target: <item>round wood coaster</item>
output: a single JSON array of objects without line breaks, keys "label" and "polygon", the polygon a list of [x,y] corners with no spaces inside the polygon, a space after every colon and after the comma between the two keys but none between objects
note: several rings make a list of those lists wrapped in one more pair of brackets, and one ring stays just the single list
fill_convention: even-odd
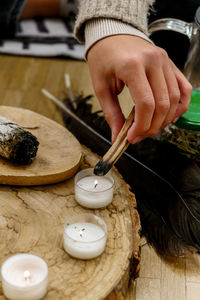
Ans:
[{"label": "round wood coaster", "polygon": [[29,131],[36,136],[40,144],[35,160],[30,165],[22,166],[17,165],[5,159],[0,157],[0,184],[17,185],[38,185],[54,183],[62,181],[72,176],[76,171],[79,165],[81,157],[81,146],[75,137],[65,128],[54,121],[32,111],[26,109],[4,106],[0,106],[0,115],[1,115],[13,121],[26,130]]},{"label": "round wood coaster", "polygon": [[[84,209],[75,202],[74,195],[74,182],[72,178],[62,183],[50,185],[33,187],[16,187],[0,186],[0,238],[1,242],[0,247],[0,261],[1,265],[8,257],[17,253],[30,253],[41,256],[47,263],[49,268],[49,277],[48,292],[44,300],[80,300],[125,299],[126,292],[130,278],[134,279],[137,274],[139,262],[139,245],[140,241],[139,234],[140,224],[138,214],[135,208],[136,202],[133,194],[129,192],[129,188],[120,175],[114,168],[113,175],[115,182],[115,189],[113,201],[108,207],[104,209],[94,210]],[[63,236],[64,224],[68,216],[88,212],[93,213],[99,216],[107,223],[108,231],[108,237],[105,251],[102,255],[95,259],[86,261],[73,258],[66,253],[63,248]],[[96,156],[87,150],[83,149],[83,157],[81,168],[94,167],[98,160]],[[1,283],[0,286],[0,299],[5,299],[2,294]]]}]

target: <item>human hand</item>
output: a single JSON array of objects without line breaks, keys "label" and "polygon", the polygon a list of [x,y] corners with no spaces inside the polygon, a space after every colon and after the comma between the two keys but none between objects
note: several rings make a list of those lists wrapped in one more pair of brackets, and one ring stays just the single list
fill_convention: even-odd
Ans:
[{"label": "human hand", "polygon": [[167,54],[164,50],[137,36],[125,35],[115,35],[100,40],[89,49],[87,57],[94,89],[104,113],[107,121],[112,131],[112,140],[115,140],[124,122],[124,118],[121,109],[119,105],[117,96],[123,89],[125,84],[128,88],[131,96],[135,104],[135,120],[127,134],[128,142],[135,143],[140,141],[146,137],[155,135],[162,129],[171,122],[175,122],[188,108],[192,91],[192,87],[185,77],[169,58]]},{"label": "human hand", "polygon": [[50,17],[59,16],[59,10],[60,0],[27,0],[21,13],[21,19],[28,19],[40,16],[45,17]]}]

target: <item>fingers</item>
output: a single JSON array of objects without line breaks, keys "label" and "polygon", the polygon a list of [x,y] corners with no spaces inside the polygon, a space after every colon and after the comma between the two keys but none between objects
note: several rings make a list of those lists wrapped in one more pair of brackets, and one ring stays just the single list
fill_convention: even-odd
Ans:
[{"label": "fingers", "polygon": [[175,66],[173,62],[170,63],[172,63],[172,67],[179,87],[180,93],[180,98],[175,115],[173,119],[173,122],[177,122],[176,121],[182,114],[186,112],[188,108],[190,103],[192,90],[192,86],[189,82],[185,77],[181,71]]},{"label": "fingers", "polygon": [[167,86],[168,92],[169,102],[170,104],[168,112],[164,121],[162,125],[161,126],[161,130],[174,120],[175,116],[178,106],[179,102],[181,98],[181,94],[177,79],[176,78],[175,74],[170,64],[166,62],[163,68],[163,71],[165,78]]},{"label": "fingers", "polygon": [[135,72],[134,76],[128,76],[127,85],[129,89],[131,96],[135,103],[135,120],[133,124],[127,133],[127,137],[130,143],[134,143],[138,141],[143,134],[148,131],[151,125],[155,107],[154,97],[148,80],[145,73],[144,69],[138,66],[138,69],[135,65]]},{"label": "fingers", "polygon": [[162,67],[158,68],[152,68],[150,73],[148,76],[149,82],[153,93],[155,104],[155,108],[153,117],[150,128],[148,131],[145,135],[147,136],[151,136],[156,135],[161,128],[163,123],[166,119],[168,114],[169,114],[170,109],[174,109],[173,110],[175,114],[176,108],[176,107],[171,106],[170,103],[170,99],[165,75]]},{"label": "fingers", "polygon": [[[192,88],[190,84],[184,76],[173,63],[169,60],[167,55],[165,55],[163,63],[159,63],[159,61],[142,72],[142,76],[137,73],[134,79],[129,79],[129,89],[132,97],[135,103],[135,111],[136,113],[135,122],[130,129],[127,136],[130,143],[135,143],[140,141],[146,137],[155,135],[170,123],[176,121],[178,117],[184,113],[188,108],[190,101]],[[161,55],[163,56],[163,51],[161,51]]]},{"label": "fingers", "polygon": [[123,125],[124,121],[124,117],[121,110],[118,100],[117,96],[116,94],[112,92],[112,90],[106,82],[101,81],[101,85],[99,87],[97,86],[95,87],[95,91],[103,111],[106,119],[111,129],[112,133],[112,142],[113,140],[113,143],[117,136]]},{"label": "fingers", "polygon": [[128,87],[132,98],[135,104],[135,120],[128,132],[127,137],[130,143],[135,143],[148,136],[154,135],[171,122],[173,122],[182,114],[186,111],[189,105],[191,94],[191,86],[183,75],[168,57],[167,53],[162,49],[153,45],[141,38],[134,36],[120,35],[107,37],[94,44],[90,49],[87,56],[91,75],[95,92],[103,110],[107,121],[111,128],[114,141],[122,126],[124,121],[123,115],[119,105],[117,96],[122,90],[125,83]]},{"label": "fingers", "polygon": [[[139,141],[144,138],[148,136],[152,136],[158,133],[159,130],[161,130],[163,124],[167,118],[171,120],[175,114],[179,99],[179,94],[176,98],[176,102],[174,101],[170,106],[170,101],[168,85],[170,85],[170,82],[167,85],[166,77],[163,70],[163,65],[157,60],[151,67],[146,70],[138,69],[135,75],[132,79],[129,79],[129,84],[128,84],[131,95],[135,103],[135,116],[136,114],[135,122],[130,129],[127,136],[130,143],[134,143]],[[174,90],[178,89],[178,84],[176,83]],[[168,75],[169,78],[172,72],[172,71]],[[171,84],[173,87],[173,78]],[[173,89],[171,86],[170,88],[172,91]],[[176,79],[174,74],[175,81]]]}]

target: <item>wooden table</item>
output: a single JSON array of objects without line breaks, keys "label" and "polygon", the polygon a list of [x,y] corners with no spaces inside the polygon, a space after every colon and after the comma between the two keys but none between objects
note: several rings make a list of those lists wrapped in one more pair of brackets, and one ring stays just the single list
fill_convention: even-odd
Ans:
[{"label": "wooden table", "polygon": [[[40,88],[45,88],[53,93],[58,97],[62,97],[65,92],[63,76],[65,72],[69,73],[71,77],[73,91],[78,93],[82,91],[85,95],[93,94],[93,90],[89,74],[87,65],[83,62],[55,59],[43,59],[29,58],[8,56],[0,55],[0,104],[6,105],[17,106],[35,111],[55,120],[61,124],[63,124],[59,110],[49,101],[44,101],[44,97],[40,92]],[[136,284],[130,286],[126,300],[199,300],[200,290],[200,259],[198,255],[188,258],[174,258],[167,262],[158,256],[152,248],[147,245],[146,241],[142,239],[140,277],[136,280]],[[131,102],[129,95],[126,91],[121,98],[121,103],[126,115],[130,108]],[[94,109],[100,108],[95,97],[94,98]]]},{"label": "wooden table", "polygon": [[[124,299],[123,295],[126,289],[130,272],[129,265],[134,251],[134,256],[138,258],[139,244],[140,240],[138,232],[140,228],[139,217],[136,210],[131,213],[135,202],[134,195],[129,192],[125,182],[121,183],[121,178],[115,175],[115,194],[112,210],[95,211],[94,213],[102,215],[107,221],[111,222],[109,226],[110,236],[107,249],[109,256],[106,263],[107,254],[101,259],[90,263],[80,262],[75,266],[74,261],[66,256],[60,248],[62,241],[61,233],[66,216],[85,209],[77,208],[72,196],[73,184],[72,180],[55,185],[34,187],[7,187],[1,186],[0,197],[1,216],[0,221],[0,229],[6,227],[2,234],[5,239],[1,252],[4,257],[20,252],[25,252],[29,251],[42,257],[47,261],[50,267],[49,282],[49,291],[46,299],[79,299],[81,284],[76,289],[72,279],[69,291],[64,292],[66,279],[68,281],[73,271],[80,273],[86,269],[88,274],[84,279],[88,281],[86,290],[83,284],[82,293],[83,299],[97,299],[98,292],[93,294],[94,285],[88,279],[96,269],[95,280],[102,282],[101,260],[103,260],[108,270],[113,268],[112,263],[116,260],[119,267],[115,268],[112,277],[97,286],[102,289],[110,290],[107,300]],[[0,56],[0,105],[15,106],[28,109],[39,113],[63,125],[62,117],[59,110],[41,93],[41,89],[45,88],[59,98],[63,98],[66,93],[64,82],[64,74],[69,72],[74,93],[93,94],[93,91],[86,63],[61,59],[41,59],[7,56]],[[93,166],[97,158],[85,150],[83,163]],[[111,253],[115,247],[121,247],[125,246],[117,256]],[[94,110],[98,109],[98,103],[94,97]],[[113,291],[108,286],[117,287]],[[132,262],[137,267],[137,260]],[[52,247],[47,246],[50,240]],[[66,270],[65,276],[61,273]],[[55,232],[51,226],[56,227]],[[80,276],[76,278],[79,283]],[[7,195],[5,201],[3,195]],[[60,277],[56,275],[60,271]],[[88,288],[89,294],[85,294]],[[124,275],[120,278],[119,273]],[[135,240],[131,241],[133,235]],[[68,267],[70,272],[66,273]],[[136,234],[136,238],[132,233]]]}]

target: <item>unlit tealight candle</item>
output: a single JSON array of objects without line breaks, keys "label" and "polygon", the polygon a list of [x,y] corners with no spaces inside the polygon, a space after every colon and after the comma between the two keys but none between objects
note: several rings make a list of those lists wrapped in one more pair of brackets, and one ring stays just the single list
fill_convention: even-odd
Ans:
[{"label": "unlit tealight candle", "polygon": [[[67,221],[66,221],[64,229],[64,248],[67,253],[76,258],[85,259],[91,259],[96,257],[100,255],[104,250],[106,244],[107,234],[107,227],[104,221],[100,218],[94,215],[88,214],[83,214]],[[76,219],[76,221],[80,220],[80,222],[73,223]]]}]

